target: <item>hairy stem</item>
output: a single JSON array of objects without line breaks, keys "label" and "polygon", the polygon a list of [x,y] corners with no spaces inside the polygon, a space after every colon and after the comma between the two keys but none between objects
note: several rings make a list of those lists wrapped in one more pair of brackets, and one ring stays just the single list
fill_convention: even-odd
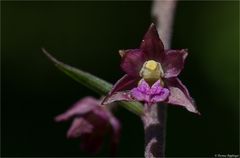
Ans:
[{"label": "hairy stem", "polygon": [[[166,105],[154,105],[150,107],[149,108],[146,104],[145,107],[145,114],[142,118],[144,124],[145,136],[145,158],[160,157],[164,157],[165,155],[165,142],[166,124],[166,120],[167,110]],[[165,49],[169,49],[170,45],[171,38],[172,26],[174,15],[175,7],[176,5],[176,1],[172,0],[168,0],[164,1],[165,0],[158,1],[160,0],[155,0],[153,4],[152,12],[153,16],[156,21],[155,23],[156,23],[160,38],[161,38],[165,46]]]},{"label": "hairy stem", "polygon": [[165,140],[165,128],[166,122],[165,124],[166,118],[165,120],[166,112],[166,107],[164,104],[160,105],[155,104],[150,107],[147,106],[149,105],[145,105],[145,114],[142,118],[144,124],[145,136],[145,156],[146,158],[159,157],[164,157],[165,147],[164,138]]}]

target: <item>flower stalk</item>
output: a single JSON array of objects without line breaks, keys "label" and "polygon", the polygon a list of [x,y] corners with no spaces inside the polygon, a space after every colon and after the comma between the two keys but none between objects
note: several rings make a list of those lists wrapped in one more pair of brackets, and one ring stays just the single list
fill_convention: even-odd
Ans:
[{"label": "flower stalk", "polygon": [[144,125],[145,137],[145,151],[144,153],[146,158],[155,157],[164,157],[165,153],[165,146],[166,118],[166,108],[165,104],[160,104],[162,105],[156,104],[154,105],[152,105],[149,109],[148,104],[145,108],[145,114],[142,118],[142,119]]},{"label": "flower stalk", "polygon": [[[166,139],[165,141],[167,114],[167,106],[164,104],[159,105],[155,104],[149,110],[145,110],[145,114],[142,118],[144,126],[145,136],[145,158],[160,157],[164,157],[165,155],[165,145]],[[158,1],[156,0],[153,5],[153,16],[155,17],[157,24],[158,27],[158,31],[166,48],[169,48],[170,46],[173,18],[174,20],[174,15],[176,3],[176,1]]]}]

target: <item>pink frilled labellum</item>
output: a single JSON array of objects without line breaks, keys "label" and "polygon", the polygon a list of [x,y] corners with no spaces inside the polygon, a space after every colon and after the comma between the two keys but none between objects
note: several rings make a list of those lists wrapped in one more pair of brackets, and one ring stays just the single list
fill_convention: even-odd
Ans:
[{"label": "pink frilled labellum", "polygon": [[76,103],[68,110],[64,113],[57,116],[55,119],[58,122],[73,120],[72,124],[67,133],[68,138],[81,138],[81,149],[94,153],[98,152],[103,144],[106,134],[110,132],[111,134],[111,151],[113,155],[115,153],[116,147],[119,141],[120,133],[120,125],[119,121],[115,118],[111,112],[103,106],[100,105],[101,101],[95,99],[91,97],[87,97],[80,100]]},{"label": "pink frilled labellum", "polygon": [[133,97],[139,101],[143,101],[151,104],[152,103],[160,102],[166,100],[169,95],[169,90],[166,88],[164,88],[160,85],[160,81],[159,80],[156,82],[150,87],[148,83],[144,80],[141,80],[139,83],[138,87],[132,89],[131,92],[130,92]]},{"label": "pink frilled labellum", "polygon": [[189,94],[188,90],[178,78],[178,76],[182,70],[184,66],[184,62],[188,54],[186,49],[176,50],[165,50],[162,42],[159,37],[157,30],[154,24],[151,24],[140,45],[140,48],[136,49],[120,50],[119,52],[122,58],[121,65],[122,70],[126,73],[113,87],[107,96],[103,99],[103,104],[108,104],[115,101],[140,101],[146,104],[150,105],[162,102],[185,107],[190,112],[199,113],[196,108],[193,100]]}]

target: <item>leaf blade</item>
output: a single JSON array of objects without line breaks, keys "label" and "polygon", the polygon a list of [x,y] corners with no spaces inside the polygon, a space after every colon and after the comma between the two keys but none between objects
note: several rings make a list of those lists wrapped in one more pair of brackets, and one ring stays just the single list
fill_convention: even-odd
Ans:
[{"label": "leaf blade", "polygon": [[[42,49],[43,53],[53,62],[56,67],[72,78],[76,81],[80,83],[90,89],[96,92],[101,95],[106,95],[111,89],[113,85],[100,78],[97,77],[91,74],[76,68],[66,64],[60,61],[55,58],[50,54],[43,48]],[[143,113],[143,108],[141,104],[137,102],[125,102],[123,101],[119,103],[119,104],[128,110],[138,115],[142,115]]]}]

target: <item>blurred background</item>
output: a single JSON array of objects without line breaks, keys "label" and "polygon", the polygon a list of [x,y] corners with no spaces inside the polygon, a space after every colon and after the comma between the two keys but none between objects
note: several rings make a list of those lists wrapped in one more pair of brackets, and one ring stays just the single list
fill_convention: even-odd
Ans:
[{"label": "blurred background", "polygon": [[[80,98],[88,95],[99,96],[68,77],[57,69],[53,65],[43,54],[40,49],[43,46],[56,57],[68,64],[82,69],[113,83],[124,74],[119,67],[120,60],[118,49],[137,48],[144,34],[152,21],[150,13],[152,4],[149,0],[144,2],[2,2],[1,47],[1,91],[1,156],[108,156],[109,145],[105,145],[100,153],[96,155],[90,155],[79,149],[79,140],[68,140],[65,136],[70,123],[56,123],[52,120],[56,115],[62,113]],[[180,107],[168,106],[166,156],[205,156],[212,157],[216,154],[239,154],[239,10],[239,2],[194,2],[180,1],[177,7],[172,40],[172,48],[189,48],[189,53],[184,70],[179,77],[185,83],[203,116],[197,116]],[[122,123],[122,129],[121,142],[118,149],[117,156],[144,156],[144,136],[141,121],[137,116],[120,107],[115,113]]]}]

